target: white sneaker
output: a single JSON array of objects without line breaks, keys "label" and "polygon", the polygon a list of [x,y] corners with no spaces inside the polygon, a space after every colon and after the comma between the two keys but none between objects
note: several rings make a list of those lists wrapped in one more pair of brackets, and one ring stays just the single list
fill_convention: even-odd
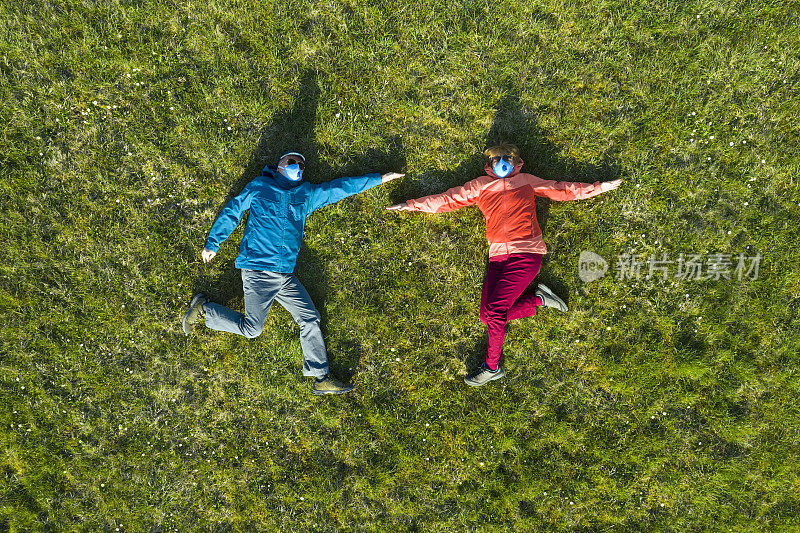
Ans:
[{"label": "white sneaker", "polygon": [[543,300],[543,306],[555,308],[563,312],[567,311],[567,306],[565,302],[555,294],[552,290],[542,283],[539,283],[535,291],[535,295],[539,297]]}]

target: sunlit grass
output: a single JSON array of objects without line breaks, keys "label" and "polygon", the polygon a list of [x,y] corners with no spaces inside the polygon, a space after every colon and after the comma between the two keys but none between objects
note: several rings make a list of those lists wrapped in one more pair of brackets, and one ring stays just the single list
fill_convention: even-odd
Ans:
[{"label": "sunlit grass", "polygon": [[[0,121],[0,317],[0,416],[2,447],[0,530],[210,531],[596,531],[792,530],[799,527],[798,482],[798,247],[798,36],[796,8],[783,2],[693,3],[421,2],[209,2],[179,3],[8,2],[0,6]],[[298,331],[286,312],[275,305],[261,337],[252,341],[203,329],[186,339],[178,322],[194,290],[207,290],[215,300],[241,309],[241,282],[234,264],[241,227],[208,266],[198,256],[219,208],[262,166],[290,147],[304,150],[313,182],[371,171],[403,170],[408,177],[326,208],[310,217],[297,273],[319,306],[335,371],[357,385],[349,397],[316,398],[301,375]],[[540,278],[570,300],[568,314],[550,310],[509,325],[505,379],[473,391],[460,381],[485,350],[485,332],[477,314],[486,257],[483,218],[475,208],[441,215],[387,213],[384,206],[463,183],[482,172],[481,149],[500,138],[520,144],[527,170],[544,178],[589,181],[623,178],[622,188],[592,200],[539,205],[549,253]],[[613,267],[617,256],[628,252],[649,256],[717,253],[763,257],[758,280],[619,279]],[[610,260],[609,274],[589,284],[578,279],[580,251],[591,250]]]}]

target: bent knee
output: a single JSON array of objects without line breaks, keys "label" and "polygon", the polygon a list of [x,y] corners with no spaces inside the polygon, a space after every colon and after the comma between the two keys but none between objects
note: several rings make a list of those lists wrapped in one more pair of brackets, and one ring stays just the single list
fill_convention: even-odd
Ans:
[{"label": "bent knee", "polygon": [[316,313],[317,314],[300,317],[295,319],[297,324],[300,326],[301,330],[319,328],[321,320],[320,314]]},{"label": "bent knee", "polygon": [[250,339],[258,337],[263,331],[263,326],[256,325],[254,324],[244,323],[241,328],[243,336]]}]

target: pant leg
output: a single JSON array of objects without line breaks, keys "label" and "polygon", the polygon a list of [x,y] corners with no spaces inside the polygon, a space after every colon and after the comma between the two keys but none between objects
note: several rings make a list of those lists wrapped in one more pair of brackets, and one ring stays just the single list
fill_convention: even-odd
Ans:
[{"label": "pant leg", "polygon": [[493,291],[487,297],[486,314],[488,333],[488,346],[486,363],[489,368],[495,369],[500,361],[505,334],[508,312],[537,274],[541,264],[541,257],[537,254],[512,254],[505,263],[500,278],[497,282]]},{"label": "pant leg", "polygon": [[523,295],[516,301],[508,311],[507,316],[508,321],[532,316],[536,316],[536,307],[543,305],[543,300],[539,297],[532,293]]},{"label": "pant leg", "polygon": [[303,353],[303,376],[321,377],[327,375],[329,367],[327,353],[322,334],[320,316],[305,288],[293,273],[286,280],[275,298],[291,315],[300,328],[300,340]]},{"label": "pant leg", "polygon": [[267,315],[272,303],[283,284],[285,274],[271,272],[242,269],[241,273],[243,285],[245,313],[239,313],[221,305],[210,302],[204,305],[206,326],[214,330],[234,333],[250,338],[257,337],[262,332]]},{"label": "pant leg", "polygon": [[491,258],[488,263],[486,276],[484,282],[481,299],[479,314],[480,320],[485,324],[487,323],[486,310],[489,297],[493,292],[497,283],[501,276],[506,260],[496,260],[492,261]]},{"label": "pant leg", "polygon": [[[520,296],[514,303],[507,313],[507,321],[536,315],[536,307],[543,305],[543,300],[534,293],[528,293]],[[531,268],[535,270],[534,277],[537,275],[541,268],[542,258],[541,254],[536,254],[539,258],[537,265],[533,259]]]}]

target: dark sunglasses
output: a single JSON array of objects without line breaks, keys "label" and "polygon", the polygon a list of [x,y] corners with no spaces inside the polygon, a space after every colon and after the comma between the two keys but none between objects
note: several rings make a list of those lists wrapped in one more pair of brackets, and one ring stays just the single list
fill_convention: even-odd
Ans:
[{"label": "dark sunglasses", "polygon": [[497,164],[501,159],[504,160],[510,164],[513,165],[513,156],[509,155],[505,155],[501,156],[495,156],[490,159],[491,165],[493,166]]},{"label": "dark sunglasses", "polygon": [[304,168],[305,164],[303,160],[298,159],[289,157],[285,161],[284,166],[290,166],[288,165],[298,164],[299,167],[301,171],[305,169]]}]

